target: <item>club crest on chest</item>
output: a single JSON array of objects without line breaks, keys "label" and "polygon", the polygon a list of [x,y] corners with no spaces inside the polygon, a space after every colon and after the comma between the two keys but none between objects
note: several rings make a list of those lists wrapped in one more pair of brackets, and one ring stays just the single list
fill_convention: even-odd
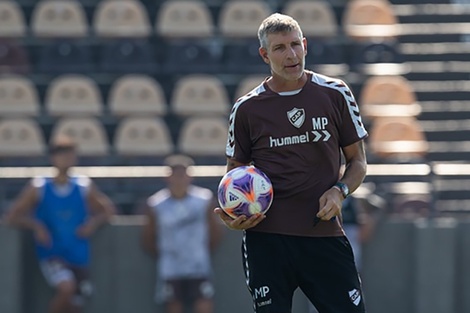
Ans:
[{"label": "club crest on chest", "polygon": [[288,119],[291,124],[297,128],[300,128],[303,124],[305,120],[305,110],[303,109],[293,108],[293,109],[287,112]]}]

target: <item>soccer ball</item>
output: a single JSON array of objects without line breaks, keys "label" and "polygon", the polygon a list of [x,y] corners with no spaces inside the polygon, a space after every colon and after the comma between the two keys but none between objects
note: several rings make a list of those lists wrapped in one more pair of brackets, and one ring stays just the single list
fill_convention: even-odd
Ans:
[{"label": "soccer ball", "polygon": [[273,188],[270,179],[261,171],[253,166],[242,166],[233,169],[224,175],[219,184],[218,189],[218,199],[220,206],[230,217],[235,218],[240,215],[244,215],[249,217],[257,213],[264,213],[270,208],[273,198]]}]

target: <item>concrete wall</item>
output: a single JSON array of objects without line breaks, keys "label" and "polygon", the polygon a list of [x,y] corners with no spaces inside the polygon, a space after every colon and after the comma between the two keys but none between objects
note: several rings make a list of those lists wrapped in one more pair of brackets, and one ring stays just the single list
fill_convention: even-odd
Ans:
[{"label": "concrete wall", "polygon": [[[470,222],[457,222],[451,219],[440,219],[430,222],[425,220],[412,222],[390,220],[380,225],[374,237],[364,248],[362,279],[369,312],[392,313],[466,313],[470,312],[470,255]],[[134,312],[145,313],[162,312],[153,302],[155,275],[154,262],[141,252],[139,243],[140,221],[135,219],[118,219],[114,225],[101,229],[93,239],[94,260],[92,266],[92,273],[95,286],[95,295],[87,306],[86,313],[101,313],[105,312],[122,313]],[[0,225],[0,312],[17,313],[43,313],[52,291],[45,283],[36,264],[30,234],[5,227]],[[227,231],[222,244],[214,256],[216,295],[215,301],[217,313],[233,313],[252,312],[251,300],[245,285],[240,256],[241,232]],[[293,313],[307,313],[307,303],[301,293],[296,293]]]}]

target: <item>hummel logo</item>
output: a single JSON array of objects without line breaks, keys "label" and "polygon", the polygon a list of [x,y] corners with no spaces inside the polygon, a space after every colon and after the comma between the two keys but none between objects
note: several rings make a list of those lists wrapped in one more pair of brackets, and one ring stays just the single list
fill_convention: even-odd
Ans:
[{"label": "hummel logo", "polygon": [[324,135],[323,141],[328,141],[328,140],[331,136],[331,134],[326,130],[322,130],[321,132],[319,131],[312,131],[312,132],[315,136],[315,138],[311,141],[316,142],[318,142],[322,137]]}]

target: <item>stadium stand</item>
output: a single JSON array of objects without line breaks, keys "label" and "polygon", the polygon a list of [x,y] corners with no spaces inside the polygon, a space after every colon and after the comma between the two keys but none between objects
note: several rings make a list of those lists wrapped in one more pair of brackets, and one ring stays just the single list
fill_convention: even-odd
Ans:
[{"label": "stadium stand", "polygon": [[[371,135],[366,144],[370,145],[374,139],[375,120],[392,115],[412,119],[428,146],[420,158],[432,167],[441,162],[467,162],[470,157],[470,126],[469,47],[470,6],[456,4],[449,0],[353,0],[349,1],[261,0],[156,1],[152,0],[75,0],[71,1],[43,0],[0,1],[0,101],[2,124],[23,115],[32,118],[23,124],[32,125],[42,145],[54,136],[63,117],[81,110],[81,104],[57,115],[49,111],[48,92],[55,79],[62,75],[86,74],[99,98],[85,104],[93,106],[83,124],[71,127],[77,133],[100,142],[95,148],[86,151],[99,156],[83,161],[91,165],[160,164],[161,158],[145,156],[150,147],[141,146],[143,157],[127,155],[120,142],[136,137],[137,131],[124,131],[124,126],[131,124],[127,118],[151,118],[167,130],[170,151],[193,153],[200,164],[223,164],[226,120],[220,117],[220,132],[189,128],[193,118],[206,119],[208,113],[227,114],[230,102],[257,85],[268,74],[268,67],[260,60],[256,32],[261,20],[274,11],[291,13],[298,19],[308,39],[307,67],[324,74],[342,78],[350,85],[356,95]],[[176,91],[185,78],[210,74],[219,80],[217,90],[212,96],[225,99],[199,110],[178,114]],[[470,212],[469,176],[446,175],[442,172],[433,178],[435,204],[440,212]],[[387,182],[402,183],[416,178],[404,174],[391,176],[369,176],[367,181],[378,185],[378,189],[387,192]],[[47,165],[44,154],[36,158],[0,157],[1,165]],[[125,202],[126,212],[131,212],[133,194],[140,192],[130,182]],[[383,159],[371,153],[370,163],[396,162],[403,163],[403,159]],[[71,100],[61,102],[62,110],[72,103],[79,103]],[[213,135],[220,141],[211,149],[216,139],[202,140]]]}]

